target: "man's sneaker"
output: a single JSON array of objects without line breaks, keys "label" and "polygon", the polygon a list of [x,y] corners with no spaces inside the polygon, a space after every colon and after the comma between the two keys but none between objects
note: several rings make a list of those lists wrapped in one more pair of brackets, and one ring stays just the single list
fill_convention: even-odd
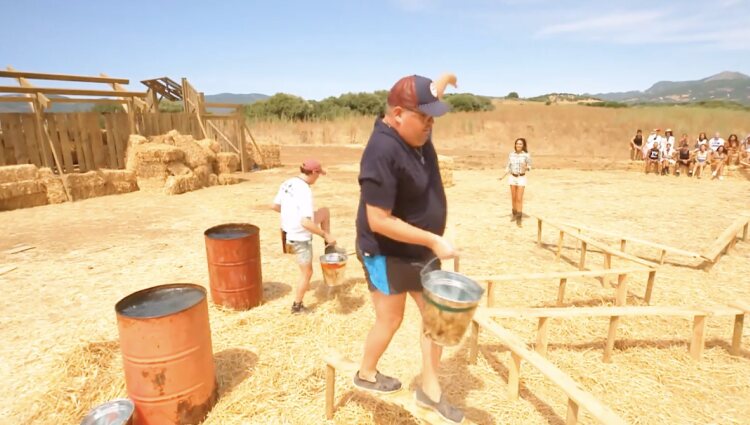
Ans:
[{"label": "man's sneaker", "polygon": [[713,172],[712,173],[712,177],[716,177],[717,176],[717,172],[715,171]]},{"label": "man's sneaker", "polygon": [[353,382],[354,386],[362,390],[385,394],[396,392],[402,389],[402,385],[398,379],[384,375],[377,371],[375,377],[375,382],[362,379],[359,376],[359,371],[357,371],[353,378]]},{"label": "man's sneaker", "polygon": [[435,402],[428,397],[423,391],[421,387],[417,387],[415,394],[416,404],[422,408],[431,409],[440,414],[444,420],[457,424],[463,423],[464,416],[463,412],[459,409],[449,404],[442,394],[439,402]]},{"label": "man's sneaker", "polygon": [[303,302],[293,302],[293,304],[291,308],[291,313],[294,314],[302,313],[307,311],[307,309],[303,304]]},{"label": "man's sneaker", "polygon": [[724,176],[719,176],[718,178],[719,180],[723,180],[724,178]]}]

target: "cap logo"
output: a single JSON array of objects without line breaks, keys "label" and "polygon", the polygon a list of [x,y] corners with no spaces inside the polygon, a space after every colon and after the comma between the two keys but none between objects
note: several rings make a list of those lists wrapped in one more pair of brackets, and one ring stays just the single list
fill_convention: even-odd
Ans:
[{"label": "cap logo", "polygon": [[430,92],[433,96],[437,98],[437,89],[434,82],[431,82],[429,86]]}]

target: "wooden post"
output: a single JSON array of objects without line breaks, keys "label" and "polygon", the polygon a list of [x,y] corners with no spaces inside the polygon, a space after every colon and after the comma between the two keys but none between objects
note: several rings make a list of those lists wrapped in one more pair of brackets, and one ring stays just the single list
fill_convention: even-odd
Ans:
[{"label": "wooden post", "polygon": [[666,255],[666,250],[661,250],[659,262],[660,265],[663,265]]},{"label": "wooden post", "polygon": [[618,284],[616,290],[616,300],[615,304],[618,306],[623,306],[626,304],[627,294],[627,274],[619,274],[618,277]]},{"label": "wooden post", "polygon": [[535,347],[535,351],[541,355],[546,357],[548,344],[548,328],[547,324],[548,318],[546,317],[540,317],[538,321],[537,332],[537,337]]},{"label": "wooden post", "polygon": [[511,400],[517,400],[518,398],[520,386],[520,375],[521,357],[514,352],[511,352],[511,359],[509,367],[508,390],[508,398]]},{"label": "wooden post", "polygon": [[585,266],[585,262],[587,249],[587,243],[582,241],[581,246],[581,253],[579,265],[579,270],[584,270]]},{"label": "wooden post", "polygon": [[565,292],[566,288],[567,278],[561,278],[560,280],[558,292],[557,303],[558,306],[562,306],[564,301]]},{"label": "wooden post", "polygon": [[537,245],[540,246],[541,246],[542,236],[542,220],[541,218],[537,218],[538,224],[537,228],[538,226]]},{"label": "wooden post", "polygon": [[726,252],[727,254],[731,252],[735,247],[737,240],[737,239],[736,235],[732,237],[727,247]]},{"label": "wooden post", "polygon": [[333,419],[334,411],[335,380],[335,368],[329,364],[326,367],[326,419]]},{"label": "wooden post", "polygon": [[127,111],[126,111],[128,118],[129,130],[130,134],[138,134],[136,127],[136,111],[134,103],[131,97],[127,102]]},{"label": "wooden post", "polygon": [[[604,269],[608,270],[611,269],[611,254],[605,251],[604,256]],[[602,282],[605,287],[606,287],[610,286],[609,281],[609,276],[607,275],[603,275],[602,278]]]},{"label": "wooden post", "polygon": [[646,289],[644,296],[645,303],[650,305],[650,302],[652,294],[654,283],[656,270],[652,270],[649,272],[648,279]]},{"label": "wooden post", "polygon": [[578,420],[578,412],[579,408],[577,403],[573,400],[569,398],[568,401],[568,407],[566,421],[566,425],[573,425],[577,424]]},{"label": "wooden post", "polygon": [[624,239],[621,239],[620,244],[620,250],[621,252],[625,252],[626,250],[626,242],[628,242]]},{"label": "wooden post", "polygon": [[742,239],[743,241],[747,241],[748,239],[748,235],[750,227],[750,220],[745,224],[743,228],[743,235]]},{"label": "wooden post", "polygon": [[470,339],[469,364],[476,364],[477,357],[478,353],[478,338],[480,330],[480,326],[476,321],[472,321]]},{"label": "wooden post", "polygon": [[742,335],[743,331],[744,317],[744,313],[735,315],[733,333],[732,340],[732,344],[730,354],[737,356],[740,354]]},{"label": "wooden post", "polygon": [[615,341],[617,329],[620,320],[619,316],[612,316],[610,319],[608,334],[603,358],[603,362],[610,363]]},{"label": "wooden post", "polygon": [[705,341],[705,327],[706,315],[696,315],[694,318],[692,338],[689,349],[690,354],[693,360],[698,361],[701,357],[704,349]]},{"label": "wooden post", "polygon": [[488,281],[487,286],[487,307],[493,307],[495,304],[495,297],[493,289],[494,283],[493,281]]},{"label": "wooden post", "polygon": [[564,231],[561,230],[559,233],[559,236],[557,248],[556,261],[558,261],[561,257],[561,253],[564,237]]},{"label": "wooden post", "polygon": [[459,272],[460,268],[460,257],[457,256],[453,258],[453,271],[457,273]]}]

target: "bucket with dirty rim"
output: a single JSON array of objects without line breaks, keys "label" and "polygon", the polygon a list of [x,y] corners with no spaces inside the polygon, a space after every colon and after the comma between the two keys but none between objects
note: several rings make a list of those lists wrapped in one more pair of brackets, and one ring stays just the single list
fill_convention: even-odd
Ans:
[{"label": "bucket with dirty rim", "polygon": [[325,284],[329,286],[338,286],[345,283],[347,256],[346,254],[338,252],[332,252],[320,256],[320,262]]},{"label": "bucket with dirty rim", "polygon": [[420,273],[425,303],[423,314],[423,334],[441,346],[454,346],[459,344],[471,322],[484,290],[478,283],[459,273],[441,270],[435,267],[436,258],[426,264]]}]

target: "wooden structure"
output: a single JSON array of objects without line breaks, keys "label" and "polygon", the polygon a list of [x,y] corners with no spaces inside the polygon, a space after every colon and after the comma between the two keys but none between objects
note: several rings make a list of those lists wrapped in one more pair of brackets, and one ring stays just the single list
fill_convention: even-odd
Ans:
[{"label": "wooden structure", "polygon": [[[22,72],[9,68],[0,72],[0,77],[14,79],[19,86],[0,85],[0,93],[15,94],[19,96],[0,96],[0,102],[20,102],[30,104],[32,113],[0,113],[0,165],[33,164],[40,167],[49,167],[61,173],[82,172],[100,168],[121,169],[125,167],[125,151],[130,133],[148,136],[164,134],[173,129],[198,139],[210,137],[219,141],[223,151],[236,152],[240,157],[242,170],[247,171],[249,167],[245,141],[250,132],[245,123],[242,105],[205,103],[203,94],[194,89],[185,78],[180,85],[166,77],[142,81],[148,90],[144,92],[128,91],[121,85],[130,83],[128,79],[110,77],[104,74],[91,76]],[[54,103],[114,104],[121,105],[125,113],[50,113],[46,110]],[[28,81],[37,80],[78,82],[107,85],[108,89],[90,88],[83,89],[71,88],[37,87]],[[158,104],[163,99],[184,101],[184,112],[172,113],[159,113]],[[228,115],[206,113],[206,107],[225,107],[235,109]]]},{"label": "wooden structure", "polygon": [[[574,318],[609,317],[610,321],[607,339],[604,350],[603,361],[610,363],[620,319],[624,316],[644,317],[649,316],[671,316],[687,318],[693,320],[692,334],[689,346],[689,353],[694,360],[699,360],[703,352],[705,344],[705,321],[708,316],[735,316],[735,322],[732,339],[732,354],[737,355],[742,335],[743,321],[743,316],[750,311],[750,305],[745,305],[741,308],[729,306],[697,307],[653,306],[580,307],[576,308],[490,308],[482,310],[482,314],[487,317],[500,318],[532,318],[538,320],[535,349],[539,353],[546,356],[548,340],[548,322],[550,318]],[[471,344],[476,345],[476,338],[473,338]],[[483,323],[480,319],[479,324]]]},{"label": "wooden structure", "polygon": [[[732,222],[718,237],[715,241],[706,251],[703,255],[706,261],[704,269],[708,272],[720,258],[722,254],[730,252],[735,246],[739,237],[743,242],[748,242],[748,235],[750,227],[750,214],[744,212]],[[738,236],[741,232],[742,236]]]},{"label": "wooden structure", "polygon": [[509,281],[516,282],[522,280],[559,280],[557,303],[558,306],[563,305],[568,279],[577,278],[602,278],[615,275],[618,276],[615,292],[616,305],[625,305],[628,291],[627,277],[630,274],[638,272],[644,272],[648,273],[648,277],[644,297],[644,301],[648,304],[651,298],[655,279],[656,270],[652,268],[626,268],[621,269],[611,269],[563,272],[534,273],[520,274],[511,274],[487,276],[477,276],[474,280],[487,282],[487,307],[494,307],[496,303],[495,283]]},{"label": "wooden structure", "polygon": [[478,352],[478,340],[480,328],[486,329],[511,351],[511,358],[509,363],[508,392],[508,397],[513,400],[518,398],[520,390],[520,376],[522,360],[526,361],[561,389],[568,396],[568,406],[566,424],[571,425],[578,423],[579,409],[582,408],[587,411],[599,422],[605,424],[623,424],[627,423],[614,412],[588,392],[582,389],[578,383],[538,353],[527,348],[525,343],[517,336],[494,321],[485,313],[486,309],[481,309],[476,312],[472,326],[471,345],[469,356],[469,361],[475,364]]}]

